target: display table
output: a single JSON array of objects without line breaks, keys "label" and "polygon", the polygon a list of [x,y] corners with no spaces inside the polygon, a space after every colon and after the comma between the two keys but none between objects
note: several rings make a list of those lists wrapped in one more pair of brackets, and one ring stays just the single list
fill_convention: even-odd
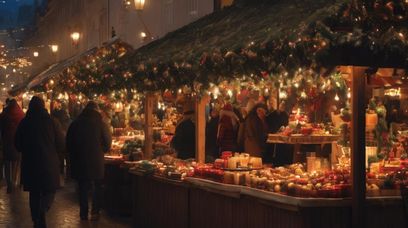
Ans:
[{"label": "display table", "polygon": [[279,134],[268,134],[268,136],[267,143],[286,144],[293,144],[294,146],[293,161],[294,163],[298,162],[302,162],[300,150],[300,146],[303,145],[318,144],[322,145],[326,144],[330,144],[335,142],[339,139],[338,135],[304,135],[295,135],[287,136]]},{"label": "display table", "polygon": [[[148,176],[138,173],[133,173],[133,192],[134,196],[133,209],[134,227],[179,227],[204,228],[221,227],[225,228],[242,227],[289,227],[351,227],[351,198],[302,198],[287,196],[275,193],[243,186],[224,184],[198,178],[187,178],[182,182],[155,176]],[[367,199],[366,220],[366,227],[406,227],[403,206],[401,196],[393,197],[371,197]]]}]

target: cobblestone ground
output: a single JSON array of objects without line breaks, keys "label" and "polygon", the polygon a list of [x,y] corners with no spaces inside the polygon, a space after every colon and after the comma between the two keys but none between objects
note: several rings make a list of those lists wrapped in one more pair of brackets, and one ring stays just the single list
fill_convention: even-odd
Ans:
[{"label": "cobblestone ground", "polygon": [[[55,200],[50,210],[47,214],[47,224],[49,228],[82,228],[95,227],[102,228],[106,227],[123,228],[131,227],[131,218],[111,217],[102,212],[101,216],[99,221],[81,221],[79,218],[79,207],[77,204],[77,198],[75,192],[75,186],[73,182],[67,182],[64,188],[57,191]],[[0,228],[28,228],[32,227],[31,219],[28,202],[28,193],[18,190],[15,191],[11,194],[6,194],[6,188],[3,183],[0,183]]]}]

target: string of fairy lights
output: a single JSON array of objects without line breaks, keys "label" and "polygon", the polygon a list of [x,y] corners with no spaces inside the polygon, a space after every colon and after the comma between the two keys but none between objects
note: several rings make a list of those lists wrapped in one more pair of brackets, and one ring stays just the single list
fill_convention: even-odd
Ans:
[{"label": "string of fairy lights", "polygon": [[[172,94],[180,93],[201,96],[207,94],[217,97],[222,93],[227,92],[222,96],[232,98],[246,90],[260,91],[261,95],[268,96],[272,90],[278,90],[279,98],[285,100],[293,99],[317,110],[324,96],[330,97],[344,107],[350,92],[342,75],[334,69],[336,65],[355,62],[370,66],[383,63],[397,65],[408,70],[408,43],[406,39],[408,32],[406,25],[408,20],[408,4],[404,1],[386,1],[382,2],[366,0],[352,4],[346,1],[327,10],[327,16],[309,25],[302,25],[293,32],[280,39],[262,43],[256,40],[244,45],[238,50],[218,50],[210,51],[182,60],[153,58],[141,52],[134,52],[126,47],[124,43],[119,42],[107,47],[100,48],[97,53],[85,57],[56,76],[52,80],[59,83],[51,83],[50,79],[35,89],[44,92],[52,90],[56,94],[68,92],[83,95],[90,98],[104,96],[114,93],[122,94],[122,98],[131,98],[138,93],[143,94],[150,91],[168,92]],[[344,56],[348,57],[345,61]]]}]

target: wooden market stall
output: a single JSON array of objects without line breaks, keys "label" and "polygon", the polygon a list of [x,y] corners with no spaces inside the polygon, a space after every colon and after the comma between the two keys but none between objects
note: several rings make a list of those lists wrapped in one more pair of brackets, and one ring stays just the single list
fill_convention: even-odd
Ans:
[{"label": "wooden market stall", "polygon": [[[406,68],[405,54],[390,46],[394,45],[402,50],[406,50],[405,31],[401,26],[407,21],[406,11],[400,15],[396,15],[392,12],[385,13],[387,17],[378,12],[378,8],[386,10],[388,6],[368,1],[298,1],[273,2],[267,1],[237,1],[233,6],[220,12],[214,13],[138,50],[133,59],[135,65],[144,66],[143,73],[148,74],[155,72],[153,79],[145,81],[155,90],[170,89],[176,90],[185,84],[195,87],[207,88],[208,84],[223,80],[245,77],[263,80],[269,77],[285,77],[292,75],[301,68],[310,68],[323,75],[330,73],[339,65],[339,72],[346,68],[351,80],[351,147],[352,197],[345,199],[301,199],[279,196],[275,197],[263,192],[236,186],[224,186],[215,182],[198,181],[187,178],[189,193],[184,195],[189,203],[188,212],[183,216],[188,218],[189,227],[234,226],[251,227],[254,223],[258,227],[269,226],[278,224],[284,227],[313,227],[317,226],[360,227],[368,226],[381,227],[385,225],[392,227],[404,226],[405,222],[401,197],[397,195],[392,197],[366,197],[365,136],[366,78],[380,67]],[[200,145],[204,141],[202,133],[196,132],[198,146],[196,151],[198,160],[202,161],[204,151]],[[165,211],[172,211],[178,209],[168,204]],[[376,220],[379,210],[381,215],[390,218]],[[203,110],[197,109],[198,117],[204,118]],[[163,182],[153,176],[150,181]],[[379,39],[383,36],[389,36],[389,40]],[[152,214],[150,219],[161,216]],[[406,2],[398,2],[406,7]],[[396,42],[391,45],[390,38]],[[196,127],[198,132],[204,128]],[[138,184],[139,189],[145,188]]]},{"label": "wooden market stall", "polygon": [[[232,6],[209,15],[139,49],[131,56],[115,62],[104,62],[108,67],[102,67],[93,71],[83,67],[86,63],[67,73],[58,82],[62,91],[72,91],[87,92],[89,97],[97,93],[108,93],[112,91],[135,91],[144,94],[145,132],[144,156],[147,160],[129,164],[136,166],[131,169],[134,226],[153,227],[175,226],[186,227],[351,227],[405,227],[407,215],[403,213],[403,202],[400,195],[380,196],[382,192],[375,183],[374,196],[366,197],[366,130],[366,79],[384,67],[402,70],[408,68],[407,55],[408,51],[406,26],[408,19],[408,4],[402,0],[392,4],[374,1],[322,0],[295,0],[279,1],[257,0],[236,0]],[[350,89],[351,167],[322,172],[305,172],[301,163],[277,168],[263,167],[260,158],[255,157],[250,163],[246,153],[219,159],[213,164],[204,164],[206,157],[205,139],[206,111],[208,104],[216,95],[224,93],[224,97],[235,97],[231,84],[241,89],[236,96],[245,90],[258,90],[258,94],[278,95],[277,100],[283,99],[282,90],[286,89],[285,99],[295,97],[297,103],[311,104],[315,113],[323,109],[309,102],[316,92],[347,102],[347,92],[340,99],[338,94],[343,84],[343,74],[347,74],[351,82]],[[158,93],[169,92],[173,94],[181,94],[191,97],[195,103],[196,162],[179,160],[154,156],[153,145],[154,139],[153,112]],[[332,186],[326,189],[311,181],[317,174],[319,178],[334,179],[340,177],[347,180]],[[238,163],[248,163],[245,169],[238,170]],[[288,175],[278,181],[267,178],[284,175]],[[336,73],[336,80],[326,79]],[[337,135],[329,140],[320,142],[333,142]],[[392,188],[393,193],[397,193],[398,188]]]}]

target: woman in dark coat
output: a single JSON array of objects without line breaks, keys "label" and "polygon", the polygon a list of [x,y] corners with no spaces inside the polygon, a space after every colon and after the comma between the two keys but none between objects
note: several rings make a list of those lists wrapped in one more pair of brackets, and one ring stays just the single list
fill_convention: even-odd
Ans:
[{"label": "woman in dark coat", "polygon": [[95,190],[92,204],[91,219],[98,219],[102,194],[102,181],[104,177],[104,154],[110,150],[111,146],[111,134],[108,127],[103,121],[97,104],[91,101],[87,105],[83,111],[78,117],[70,126],[67,133],[66,140],[67,149],[70,156],[71,164],[71,172],[72,178],[76,179],[78,182],[80,198],[80,215],[81,219],[86,220],[88,217],[88,193],[93,184]]},{"label": "woman in dark coat", "polygon": [[266,122],[266,113],[267,109],[266,105],[262,104],[256,104],[251,110],[245,120],[244,141],[245,152],[250,154],[252,156],[261,157],[265,151],[266,147],[266,143],[268,131],[268,126]]},{"label": "woman in dark coat", "polygon": [[0,125],[1,137],[3,145],[3,158],[5,162],[5,173],[7,184],[7,192],[11,194],[13,187],[17,184],[18,174],[20,167],[21,154],[17,150],[15,147],[15,142],[14,140],[17,128],[20,122],[24,117],[24,113],[17,103],[15,99],[9,101],[7,106],[4,110],[0,116]]},{"label": "woman in dark coat", "polygon": [[17,150],[22,153],[22,182],[25,191],[29,191],[31,215],[34,223],[34,227],[46,227],[45,214],[51,206],[56,190],[59,186],[59,161],[57,151],[62,144],[63,137],[56,131],[55,126],[50,116],[45,108],[44,102],[41,98],[34,96],[29,103],[29,108],[26,117],[20,123],[17,130],[15,140]]}]

